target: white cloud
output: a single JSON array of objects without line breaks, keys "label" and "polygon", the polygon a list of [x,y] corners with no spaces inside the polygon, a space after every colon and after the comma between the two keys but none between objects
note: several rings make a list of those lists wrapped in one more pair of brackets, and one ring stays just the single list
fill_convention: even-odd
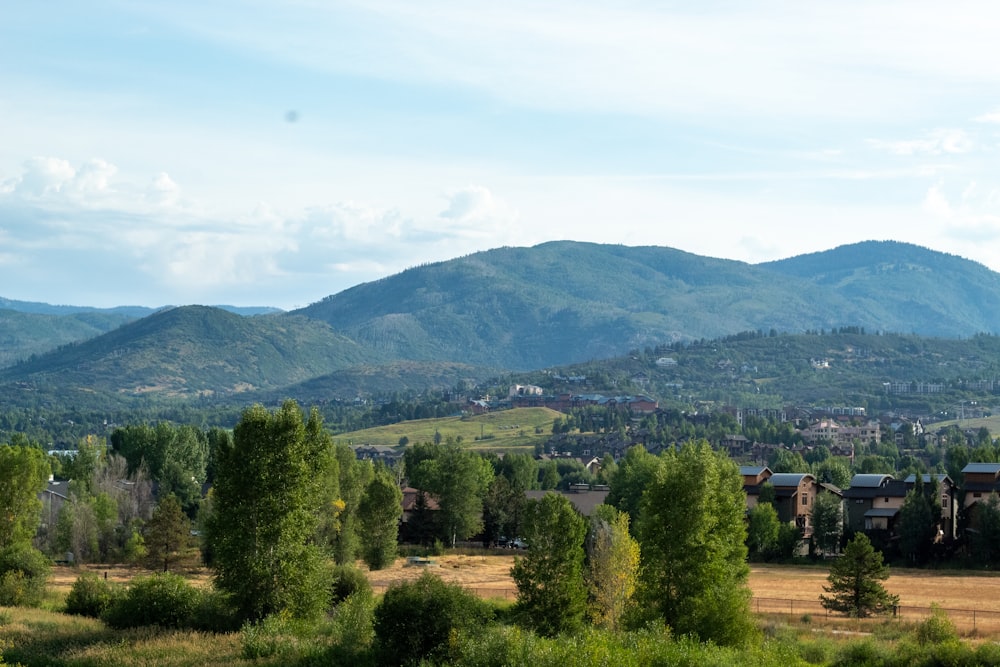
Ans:
[{"label": "white cloud", "polygon": [[968,153],[975,149],[975,143],[972,137],[962,129],[940,129],[928,133],[924,138],[898,141],[889,141],[873,139],[868,142],[875,147],[893,154],[902,156],[925,155],[949,155]]},{"label": "white cloud", "polygon": [[975,121],[983,123],[1000,123],[1000,109],[992,112],[981,115],[974,118]]}]

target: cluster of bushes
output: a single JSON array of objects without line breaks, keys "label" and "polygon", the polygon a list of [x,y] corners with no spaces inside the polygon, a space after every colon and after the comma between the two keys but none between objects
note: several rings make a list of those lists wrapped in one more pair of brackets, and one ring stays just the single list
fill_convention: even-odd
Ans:
[{"label": "cluster of bushes", "polygon": [[133,579],[128,586],[111,583],[92,573],[87,573],[76,579],[66,600],[66,613],[102,619],[109,626],[120,629],[153,625],[168,628],[181,628],[217,632],[233,631],[239,628],[239,621],[224,595],[212,589],[200,589],[193,586],[182,576],[171,573],[161,573]]},{"label": "cluster of bushes", "polygon": [[16,606],[35,607],[40,605],[43,598],[50,569],[50,561],[44,554],[29,545],[17,543],[6,547],[0,550],[0,606]]}]

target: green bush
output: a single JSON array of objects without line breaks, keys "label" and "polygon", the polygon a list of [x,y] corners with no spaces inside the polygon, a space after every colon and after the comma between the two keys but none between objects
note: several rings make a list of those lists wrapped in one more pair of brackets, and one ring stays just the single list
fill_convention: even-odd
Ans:
[{"label": "green bush", "polygon": [[445,583],[436,575],[426,572],[416,581],[393,584],[386,592],[375,612],[374,627],[378,653],[383,664],[418,664],[421,660],[440,661],[446,657],[449,641],[454,633],[466,630],[479,630],[493,619],[492,609],[485,603],[459,586]]},{"label": "green bush", "polygon": [[226,593],[213,589],[196,591],[198,595],[193,611],[190,625],[192,629],[208,632],[224,633],[238,631],[241,626],[241,620],[238,616],[235,607]]},{"label": "green bush", "polygon": [[917,625],[916,632],[917,641],[923,645],[958,641],[959,636],[954,624],[943,610],[935,604],[932,608],[932,615]]},{"label": "green bush", "polygon": [[360,591],[366,591],[370,594],[372,590],[370,583],[364,573],[353,565],[335,565],[331,571],[330,602],[331,607],[335,607],[352,595]]},{"label": "green bush", "polygon": [[182,576],[171,573],[161,573],[145,577],[138,577],[131,582],[125,594],[115,599],[101,617],[110,627],[123,628],[153,625],[172,628],[191,627],[199,594]]},{"label": "green bush", "polygon": [[40,605],[45,593],[45,586],[50,570],[50,561],[44,554],[29,545],[19,544],[0,549],[0,606],[15,606],[36,607]]},{"label": "green bush", "polygon": [[116,587],[94,573],[85,573],[76,579],[66,599],[66,613],[71,614],[99,618],[111,604],[117,593]]}]

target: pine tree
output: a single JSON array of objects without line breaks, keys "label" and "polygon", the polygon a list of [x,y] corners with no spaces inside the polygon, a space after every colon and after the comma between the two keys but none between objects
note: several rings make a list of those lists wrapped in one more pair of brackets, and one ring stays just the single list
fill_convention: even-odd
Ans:
[{"label": "pine tree", "polygon": [[178,498],[170,493],[161,499],[144,530],[144,543],[147,549],[146,560],[149,567],[158,570],[162,565],[162,572],[168,572],[170,564],[181,557],[190,540],[190,522],[184,514]]},{"label": "pine tree", "polygon": [[853,617],[861,617],[890,612],[898,603],[898,597],[889,593],[880,582],[885,581],[889,576],[889,566],[883,563],[882,554],[874,549],[868,537],[864,533],[859,533],[847,544],[843,556],[832,563],[828,579],[829,585],[823,588],[829,595],[820,595],[822,605],[827,609],[848,614]]}]

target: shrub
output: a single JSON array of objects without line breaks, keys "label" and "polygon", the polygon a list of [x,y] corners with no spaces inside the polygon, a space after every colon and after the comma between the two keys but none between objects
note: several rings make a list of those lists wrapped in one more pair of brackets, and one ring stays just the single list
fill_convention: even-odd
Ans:
[{"label": "shrub", "polygon": [[101,617],[110,627],[125,628],[152,625],[174,628],[191,627],[195,609],[199,594],[182,576],[171,573],[161,573],[145,577],[139,577],[133,580],[125,594],[113,601]]},{"label": "shrub", "polygon": [[940,607],[935,604],[932,607],[932,615],[917,625],[916,632],[917,641],[922,645],[935,644],[958,640],[958,633],[952,621]]},{"label": "shrub", "polygon": [[240,629],[241,621],[230,598],[226,593],[213,589],[199,591],[193,611],[190,625],[191,629],[219,633],[234,632]]},{"label": "shrub", "polygon": [[71,614],[99,618],[111,604],[116,594],[116,587],[110,584],[95,573],[85,573],[76,579],[66,599],[66,613]]},{"label": "shrub", "polygon": [[417,581],[394,584],[386,592],[381,603],[375,610],[374,628],[381,660],[385,664],[417,664],[425,658],[432,662],[445,659],[449,640],[455,632],[474,629],[478,630],[492,619],[492,611],[488,605],[460,587],[448,584],[429,572],[425,572]]},{"label": "shrub", "polygon": [[0,606],[25,606],[32,607],[39,606],[43,598],[50,567],[50,561],[44,554],[29,545],[19,544],[0,549]]},{"label": "shrub", "polygon": [[337,565],[332,568],[331,574],[330,599],[331,607],[338,605],[352,595],[360,591],[366,591],[370,594],[372,589],[366,575],[354,565]]}]

